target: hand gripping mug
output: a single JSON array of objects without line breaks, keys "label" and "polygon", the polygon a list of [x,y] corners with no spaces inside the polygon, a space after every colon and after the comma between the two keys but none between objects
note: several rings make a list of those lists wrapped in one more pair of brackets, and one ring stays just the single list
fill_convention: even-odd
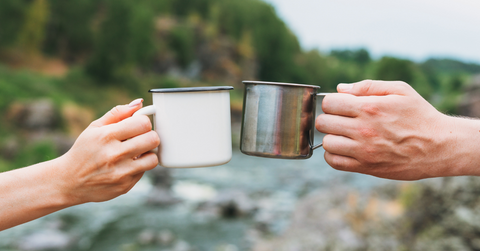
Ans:
[{"label": "hand gripping mug", "polygon": [[325,95],[325,93],[317,93],[319,86],[285,83],[254,81],[243,81],[245,86],[241,132],[240,150],[245,154],[254,156],[287,159],[306,159],[311,157],[314,149],[320,148],[323,144],[313,145],[316,99],[317,95]]},{"label": "hand gripping mug", "polygon": [[154,105],[147,106],[137,111],[133,116],[142,115],[154,115],[154,125],[160,139],[160,145],[157,152],[160,166],[171,168],[182,168],[203,167],[221,165],[229,162],[232,155],[230,100],[230,91],[234,88],[230,86],[212,86],[208,87],[176,88],[156,89],[151,90]]}]

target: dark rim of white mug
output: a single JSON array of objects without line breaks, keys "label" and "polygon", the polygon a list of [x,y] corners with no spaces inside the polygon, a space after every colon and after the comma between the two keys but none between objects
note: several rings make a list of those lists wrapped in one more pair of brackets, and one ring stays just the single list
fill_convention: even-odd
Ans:
[{"label": "dark rim of white mug", "polygon": [[310,85],[301,84],[291,83],[274,82],[258,81],[242,81],[243,84],[252,84],[269,85],[279,85],[286,86],[310,88],[321,88],[320,86]]},{"label": "dark rim of white mug", "polygon": [[165,93],[184,92],[193,92],[212,91],[232,90],[235,89],[231,86],[210,86],[208,87],[196,87],[176,88],[171,88],[153,89],[149,90],[149,92],[154,93]]}]

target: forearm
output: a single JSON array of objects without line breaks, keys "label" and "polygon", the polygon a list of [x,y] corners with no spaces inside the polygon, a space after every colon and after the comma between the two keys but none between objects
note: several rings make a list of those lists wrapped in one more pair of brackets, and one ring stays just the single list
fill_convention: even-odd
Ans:
[{"label": "forearm", "polygon": [[2,173],[0,173],[0,231],[15,226],[41,217],[69,206],[67,198],[62,194],[62,190],[59,183],[55,179],[57,171],[61,166],[61,158],[56,159],[27,167]]}]

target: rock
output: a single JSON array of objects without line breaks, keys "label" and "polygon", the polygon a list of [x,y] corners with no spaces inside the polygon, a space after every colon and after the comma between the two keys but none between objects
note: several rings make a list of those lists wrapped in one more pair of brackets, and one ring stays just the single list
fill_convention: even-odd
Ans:
[{"label": "rock", "polygon": [[458,110],[460,115],[471,117],[480,117],[480,75],[477,75],[472,78],[471,83],[467,88],[465,91],[465,97],[463,97]]},{"label": "rock", "polygon": [[214,201],[214,204],[220,209],[219,211],[222,217],[229,218],[233,218],[250,214],[254,212],[257,208],[250,198],[243,191],[237,190],[228,190],[220,193]]},{"label": "rock", "polygon": [[152,185],[158,188],[171,189],[173,181],[170,173],[171,173],[170,169],[157,165],[155,168],[148,172],[152,182]]},{"label": "rock", "polygon": [[140,233],[137,238],[138,243],[141,245],[149,245],[154,243],[156,239],[156,232],[148,229],[141,232]]},{"label": "rock", "polygon": [[133,243],[125,243],[127,244],[122,244],[120,247],[120,251],[136,251],[140,250],[140,248],[137,244]]},{"label": "rock", "polygon": [[215,250],[216,251],[237,251],[239,250],[237,246],[230,244],[224,244],[226,245],[221,245],[216,247]]},{"label": "rock", "polygon": [[171,231],[167,230],[162,230],[157,236],[157,240],[159,244],[166,246],[168,246],[172,244],[175,239],[175,237],[173,233]]},{"label": "rock", "polygon": [[181,200],[173,196],[170,190],[168,189],[163,188],[153,187],[148,196],[147,197],[147,204],[149,204],[159,206],[169,206],[181,202]]},{"label": "rock", "polygon": [[67,234],[58,230],[52,229],[46,229],[29,235],[22,239],[18,246],[19,250],[30,251],[57,250],[65,250],[72,244],[73,238]]},{"label": "rock", "polygon": [[173,251],[192,251],[190,244],[185,241],[181,240],[178,240],[171,249]]},{"label": "rock", "polygon": [[84,108],[72,103],[68,103],[62,106],[61,112],[63,120],[64,120],[70,136],[74,137],[78,137],[88,126],[94,119],[94,112],[86,108]]},{"label": "rock", "polygon": [[[380,219],[376,217],[385,217],[380,213],[388,203],[384,203],[383,198],[367,193],[358,193],[354,190],[349,189],[345,187],[338,186],[330,188],[328,191],[320,190],[309,195],[299,201],[291,217],[290,224],[284,232],[284,233],[276,238],[264,239],[257,242],[254,246],[253,250],[258,251],[268,251],[273,250],[277,251],[304,250],[371,250],[367,244],[370,236],[382,236],[382,231],[386,232],[379,222],[388,222],[388,217]],[[257,224],[263,224],[268,227],[269,222],[275,221],[267,213],[263,217],[259,214],[256,218]],[[385,248],[378,244],[380,250],[396,250]],[[389,238],[383,238],[386,242],[390,240]]]},{"label": "rock", "polygon": [[13,121],[15,125],[21,128],[32,130],[44,130],[49,131],[53,130],[56,126],[58,121],[58,117],[56,113],[55,107],[53,103],[50,99],[39,99],[26,104],[22,103],[15,103],[10,106],[7,117]]},{"label": "rock", "polygon": [[12,160],[16,157],[18,153],[20,148],[20,144],[18,139],[16,137],[12,137],[8,139],[4,142],[4,143],[0,148],[0,156],[8,160]]}]

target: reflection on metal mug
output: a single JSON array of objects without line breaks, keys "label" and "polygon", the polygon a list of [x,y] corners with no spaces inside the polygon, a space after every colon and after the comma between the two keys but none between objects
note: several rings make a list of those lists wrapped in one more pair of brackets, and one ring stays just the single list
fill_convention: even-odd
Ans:
[{"label": "reflection on metal mug", "polygon": [[221,165],[229,162],[232,156],[231,127],[230,102],[230,91],[234,88],[230,86],[214,86],[210,87],[152,89],[153,105],[147,106],[138,111],[133,115],[154,115],[155,130],[158,134],[161,142],[157,153],[160,166],[172,168],[182,168],[201,167]]},{"label": "reflection on metal mug", "polygon": [[306,159],[311,157],[314,149],[321,148],[322,144],[314,146],[313,143],[316,101],[317,95],[326,95],[323,93],[317,93],[319,86],[285,83],[254,81],[243,81],[245,88],[243,106],[243,113],[240,148],[243,153],[249,155],[263,157],[287,159]]}]

